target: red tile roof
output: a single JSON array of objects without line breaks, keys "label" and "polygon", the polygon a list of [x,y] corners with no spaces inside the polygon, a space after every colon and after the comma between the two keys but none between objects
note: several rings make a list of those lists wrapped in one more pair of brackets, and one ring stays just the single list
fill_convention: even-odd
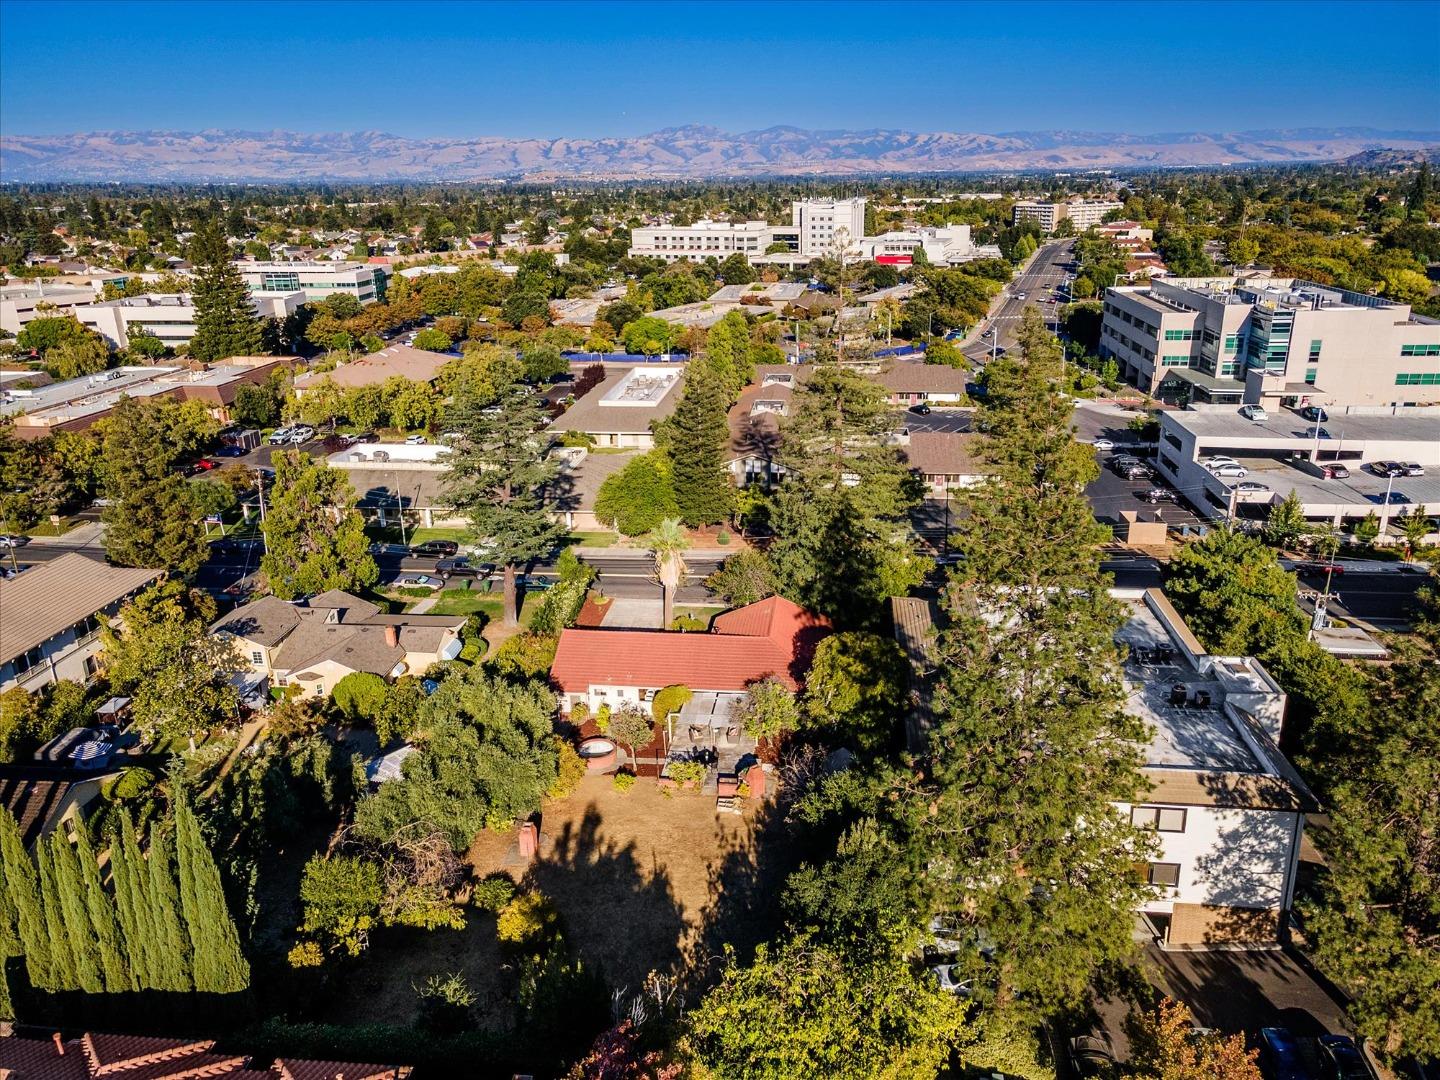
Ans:
[{"label": "red tile roof", "polygon": [[832,630],[828,621],[778,596],[717,616],[710,634],[658,631],[598,630],[567,629],[561,633],[551,678],[565,693],[584,693],[595,685],[653,688],[682,684],[694,690],[739,691],[758,679],[774,676],[793,689],[798,689],[819,641]]}]

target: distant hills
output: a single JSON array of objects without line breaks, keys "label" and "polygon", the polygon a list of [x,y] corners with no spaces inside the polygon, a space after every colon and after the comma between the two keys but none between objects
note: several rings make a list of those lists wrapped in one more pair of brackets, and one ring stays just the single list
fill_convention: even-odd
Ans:
[{"label": "distant hills", "polygon": [[510,138],[414,139],[373,131],[346,133],[255,132],[238,130],[97,132],[52,136],[0,135],[0,180],[11,182],[62,181],[226,181],[574,179],[644,180],[795,175],[917,174],[967,171],[1070,170],[1361,160],[1366,153],[1411,153],[1440,146],[1440,132],[1388,131],[1365,128],[1301,128],[1218,133],[1183,132],[1140,135],[1071,131],[1013,132],[996,134],[884,130],[814,131],[782,126],[736,134],[710,127],[686,126],[628,138],[574,139],[516,139]]}]

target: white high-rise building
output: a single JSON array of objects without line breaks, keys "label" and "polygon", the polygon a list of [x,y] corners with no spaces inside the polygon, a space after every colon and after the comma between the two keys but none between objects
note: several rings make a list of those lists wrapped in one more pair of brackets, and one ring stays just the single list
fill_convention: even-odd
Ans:
[{"label": "white high-rise building", "polygon": [[859,197],[843,200],[825,200],[811,199],[795,201],[792,205],[792,228],[798,231],[798,250],[800,254],[816,257],[852,251],[865,234],[865,220],[866,198]]},{"label": "white high-rise building", "polygon": [[836,253],[838,243],[843,237],[846,252],[853,254],[864,235],[866,199],[860,197],[844,200],[800,200],[792,203],[791,225],[772,225],[762,220],[733,223],[702,219],[688,225],[648,226],[634,229],[628,254],[635,257],[659,258],[669,262],[685,259],[696,261],[712,256],[722,260],[735,253],[742,253],[752,262],[762,257],[772,245],[784,244],[790,261],[800,263]]}]

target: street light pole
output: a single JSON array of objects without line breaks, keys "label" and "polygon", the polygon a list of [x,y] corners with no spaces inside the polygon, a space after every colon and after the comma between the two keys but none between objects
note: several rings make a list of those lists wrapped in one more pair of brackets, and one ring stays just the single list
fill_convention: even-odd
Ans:
[{"label": "street light pole", "polygon": [[1388,527],[1390,512],[1391,498],[1393,487],[1394,477],[1393,472],[1389,472],[1387,479],[1387,485],[1383,512],[1380,523],[1380,536],[1384,536]]},{"label": "street light pole", "polygon": [[260,518],[262,538],[262,549],[268,556],[268,536],[264,528],[266,517],[264,495],[264,473],[260,467],[256,465],[257,487],[257,492],[259,503]]}]

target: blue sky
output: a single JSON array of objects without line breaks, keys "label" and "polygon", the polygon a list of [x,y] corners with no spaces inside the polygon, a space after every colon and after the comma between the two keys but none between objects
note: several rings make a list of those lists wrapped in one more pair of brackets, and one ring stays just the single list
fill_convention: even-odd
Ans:
[{"label": "blue sky", "polygon": [[190,2],[106,4],[0,0],[0,131],[19,135],[129,129],[380,130],[415,137],[623,137],[694,122],[736,131],[772,126],[998,132],[1045,129],[1150,132],[1349,125],[1440,130],[1440,0],[1356,3],[1020,3],[621,3],[555,4]]}]

